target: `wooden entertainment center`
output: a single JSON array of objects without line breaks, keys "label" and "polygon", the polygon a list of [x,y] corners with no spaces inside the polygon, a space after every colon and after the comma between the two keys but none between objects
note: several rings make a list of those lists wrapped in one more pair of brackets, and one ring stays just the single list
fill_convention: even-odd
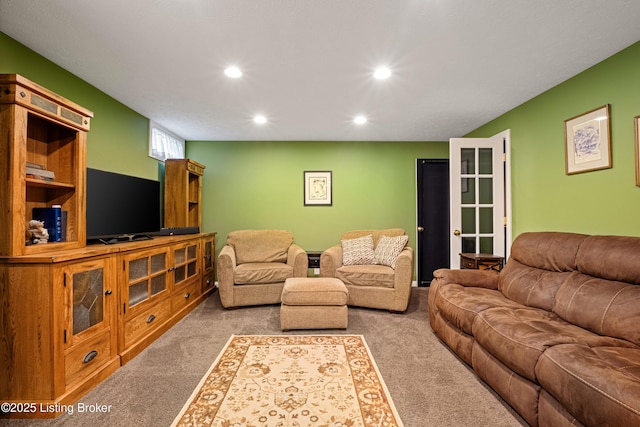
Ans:
[{"label": "wooden entertainment center", "polygon": [[[4,402],[0,417],[54,417],[135,356],[188,313],[214,289],[215,233],[157,236],[152,239],[104,245],[86,245],[86,141],[93,113],[18,75],[0,75],[0,158],[4,163],[0,170],[0,182],[4,183],[0,196],[0,402]],[[33,207],[49,207],[59,204],[66,213],[66,233],[64,241],[33,244],[26,232]],[[43,177],[26,175],[27,163],[43,170]]]}]

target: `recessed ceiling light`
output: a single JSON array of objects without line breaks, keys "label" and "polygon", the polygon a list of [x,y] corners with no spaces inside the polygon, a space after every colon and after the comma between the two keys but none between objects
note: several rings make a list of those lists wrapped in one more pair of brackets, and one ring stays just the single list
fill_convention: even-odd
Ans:
[{"label": "recessed ceiling light", "polygon": [[374,74],[374,78],[378,79],[379,80],[383,80],[389,78],[391,74],[391,72],[388,68],[384,67],[380,67],[375,70]]},{"label": "recessed ceiling light", "polygon": [[261,115],[256,115],[255,117],[254,115],[253,121],[257,124],[264,124],[267,122],[267,118],[265,116]]},{"label": "recessed ceiling light", "polygon": [[224,70],[225,75],[226,75],[231,78],[238,78],[242,76],[242,72],[238,67],[234,66],[230,66]]},{"label": "recessed ceiling light", "polygon": [[365,116],[361,115],[354,117],[354,123],[358,125],[362,125],[366,123],[367,122],[367,118]]}]

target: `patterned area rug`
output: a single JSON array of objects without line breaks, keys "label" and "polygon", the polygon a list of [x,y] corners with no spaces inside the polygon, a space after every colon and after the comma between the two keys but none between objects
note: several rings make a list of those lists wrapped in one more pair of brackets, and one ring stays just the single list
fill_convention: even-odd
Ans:
[{"label": "patterned area rug", "polygon": [[279,335],[275,336],[232,336],[219,356],[174,421],[173,426],[264,427],[268,426],[353,427],[403,426],[363,337],[359,335],[307,335],[293,336]]}]

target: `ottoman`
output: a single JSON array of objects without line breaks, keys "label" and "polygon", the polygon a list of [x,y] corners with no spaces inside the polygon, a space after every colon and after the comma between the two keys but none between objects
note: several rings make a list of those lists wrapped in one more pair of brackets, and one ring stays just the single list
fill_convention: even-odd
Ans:
[{"label": "ottoman", "polygon": [[282,330],[299,329],[346,329],[348,322],[348,311],[347,306],[348,290],[341,280],[335,278],[312,277],[308,278],[287,278],[282,291],[281,302],[280,321]]}]

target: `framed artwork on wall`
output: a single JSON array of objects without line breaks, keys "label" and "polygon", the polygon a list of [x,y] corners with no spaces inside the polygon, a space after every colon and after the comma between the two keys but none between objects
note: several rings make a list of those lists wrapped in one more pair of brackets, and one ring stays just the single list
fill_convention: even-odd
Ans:
[{"label": "framed artwork on wall", "polygon": [[565,121],[566,175],[611,168],[611,147],[610,104],[600,107]]},{"label": "framed artwork on wall", "polygon": [[304,206],[311,206],[318,205],[323,206],[332,206],[332,171],[304,171]]},{"label": "framed artwork on wall", "polygon": [[635,136],[635,153],[636,175],[636,186],[640,186],[640,115],[634,118]]}]

